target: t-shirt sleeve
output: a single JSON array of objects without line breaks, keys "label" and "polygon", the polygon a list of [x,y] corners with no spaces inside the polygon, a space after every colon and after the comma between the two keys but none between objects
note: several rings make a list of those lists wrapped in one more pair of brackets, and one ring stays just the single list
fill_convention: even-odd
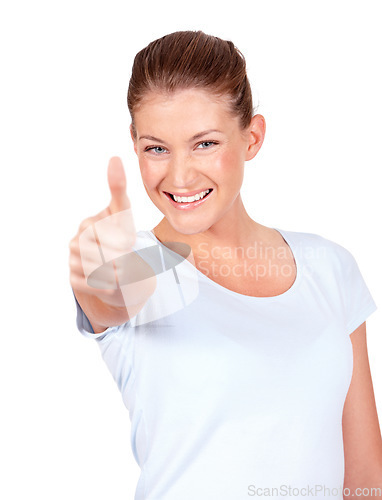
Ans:
[{"label": "t-shirt sleeve", "polygon": [[77,310],[77,314],[76,321],[77,327],[81,334],[86,337],[100,340],[111,333],[115,332],[120,329],[122,325],[109,327],[104,331],[99,333],[95,333],[93,329],[89,320],[82,309],[73,291],[73,293]]},{"label": "t-shirt sleeve", "polygon": [[368,288],[354,256],[346,249],[345,267],[344,272],[344,296],[346,320],[346,329],[348,336],[365,321],[377,308],[377,306]]}]

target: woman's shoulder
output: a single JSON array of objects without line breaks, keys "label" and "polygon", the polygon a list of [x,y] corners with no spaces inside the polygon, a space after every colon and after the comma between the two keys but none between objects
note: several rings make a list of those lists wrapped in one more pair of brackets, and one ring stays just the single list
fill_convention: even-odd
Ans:
[{"label": "woman's shoulder", "polygon": [[282,234],[285,233],[285,236],[291,240],[296,248],[304,258],[317,261],[325,265],[330,264],[339,269],[355,263],[354,257],[350,250],[336,240],[318,233],[292,230],[281,230]]}]

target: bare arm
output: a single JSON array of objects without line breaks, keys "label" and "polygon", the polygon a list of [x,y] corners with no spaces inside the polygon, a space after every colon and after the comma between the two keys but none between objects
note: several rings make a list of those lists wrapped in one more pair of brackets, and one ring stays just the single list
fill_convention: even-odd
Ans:
[{"label": "bare arm", "polygon": [[[342,423],[343,431],[345,462],[345,472],[344,489],[349,487],[351,496],[358,498],[382,498],[382,440],[374,394],[367,349],[366,334],[366,321],[350,335],[353,348],[353,373],[351,382],[344,406]],[[366,487],[369,491],[368,495],[360,496],[360,491]],[[377,488],[373,493],[370,488]],[[361,489],[356,492],[357,487]],[[348,495],[343,497],[349,499]]]}]

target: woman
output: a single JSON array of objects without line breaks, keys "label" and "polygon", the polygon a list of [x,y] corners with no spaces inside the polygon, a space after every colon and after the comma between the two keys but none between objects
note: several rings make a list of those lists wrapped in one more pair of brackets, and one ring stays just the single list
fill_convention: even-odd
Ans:
[{"label": "woman", "polygon": [[77,325],[82,334],[97,340],[104,359],[120,390],[132,422],[132,451],[142,471],[134,500],[237,499],[264,494],[282,498],[325,497],[343,498],[359,488],[382,487],[382,444],[367,355],[365,319],[377,308],[351,253],[340,245],[315,234],[282,230],[261,225],[247,214],[240,195],[245,162],[254,158],[262,146],[265,132],[265,117],[253,113],[251,92],[243,56],[230,42],[199,32],[175,32],[151,43],[135,56],[128,92],[128,104],[132,119],[131,134],[146,192],[165,217],[150,231],[135,232],[122,164],[118,158],[112,158],[107,172],[112,199],[107,209],[83,222],[71,243],[71,283],[78,307]]}]

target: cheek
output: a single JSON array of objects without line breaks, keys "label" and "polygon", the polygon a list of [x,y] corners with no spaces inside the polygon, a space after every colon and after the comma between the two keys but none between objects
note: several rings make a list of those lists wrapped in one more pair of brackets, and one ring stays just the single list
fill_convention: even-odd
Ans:
[{"label": "cheek", "polygon": [[237,152],[228,150],[223,152],[217,157],[212,161],[211,168],[214,172],[221,180],[226,179],[232,180],[236,178],[240,182],[241,175],[243,168],[243,162]]},{"label": "cheek", "polygon": [[147,160],[141,159],[139,162],[140,171],[143,183],[149,189],[154,189],[159,183],[163,177],[163,169],[158,164],[154,164]]}]

